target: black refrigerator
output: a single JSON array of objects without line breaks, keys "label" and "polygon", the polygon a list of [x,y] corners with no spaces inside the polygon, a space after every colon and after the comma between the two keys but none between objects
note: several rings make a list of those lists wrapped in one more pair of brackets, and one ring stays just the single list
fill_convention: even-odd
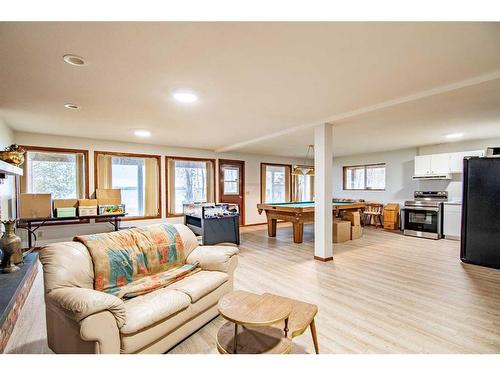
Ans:
[{"label": "black refrigerator", "polygon": [[464,159],[462,215],[461,250],[461,258],[462,262],[500,269],[500,158],[470,157]]}]

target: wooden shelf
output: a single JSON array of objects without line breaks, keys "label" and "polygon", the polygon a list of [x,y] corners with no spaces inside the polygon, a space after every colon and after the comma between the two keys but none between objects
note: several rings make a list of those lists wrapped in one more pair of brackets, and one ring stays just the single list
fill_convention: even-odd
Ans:
[{"label": "wooden shelf", "polygon": [[1,160],[0,161],[0,177],[2,177],[2,175],[13,175],[22,176],[24,171],[20,168],[8,163]]}]

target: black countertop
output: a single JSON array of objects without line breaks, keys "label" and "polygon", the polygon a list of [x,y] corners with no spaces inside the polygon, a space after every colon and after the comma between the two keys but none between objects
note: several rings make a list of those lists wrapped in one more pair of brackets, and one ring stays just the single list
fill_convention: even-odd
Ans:
[{"label": "black countertop", "polygon": [[34,252],[27,255],[24,259],[24,264],[20,266],[20,270],[12,273],[0,273],[0,327],[2,326],[14,304],[19,293],[34,267],[37,267],[38,253]]}]

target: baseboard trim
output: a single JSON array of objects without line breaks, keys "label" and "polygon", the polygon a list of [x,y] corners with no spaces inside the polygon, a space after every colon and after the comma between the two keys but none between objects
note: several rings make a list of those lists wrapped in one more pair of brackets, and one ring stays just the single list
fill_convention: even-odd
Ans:
[{"label": "baseboard trim", "polygon": [[[256,223],[240,225],[240,227],[249,227],[262,225],[266,225],[268,224],[267,221],[265,222],[260,223]],[[277,220],[277,224],[286,223],[290,223],[290,224],[292,223],[287,221],[281,220]]]},{"label": "baseboard trim", "polygon": [[267,223],[268,222],[264,222],[260,223],[256,223],[248,224],[241,225],[241,227],[249,227],[262,225],[266,225]]},{"label": "baseboard trim", "polygon": [[331,257],[323,258],[318,256],[314,256],[314,259],[322,262],[326,262],[331,261],[333,260],[333,256]]}]

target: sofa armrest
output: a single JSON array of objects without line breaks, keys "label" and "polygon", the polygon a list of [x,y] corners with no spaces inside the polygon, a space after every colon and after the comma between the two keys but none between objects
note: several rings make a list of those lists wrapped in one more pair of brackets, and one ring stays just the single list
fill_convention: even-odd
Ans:
[{"label": "sofa armrest", "polygon": [[112,313],[108,311],[101,311],[101,312],[88,316],[80,322],[80,336],[83,340],[95,342],[94,351],[95,354],[120,354],[120,334],[119,329],[115,323],[115,319]]},{"label": "sofa armrest", "polygon": [[113,295],[91,289],[76,287],[65,287],[55,289],[46,295],[46,301],[59,308],[65,312],[74,321],[79,322],[91,315],[104,311],[109,311],[115,318],[118,328],[120,328],[125,324],[126,318],[125,306],[122,300]]},{"label": "sofa armrest", "polygon": [[194,264],[198,262],[201,268],[208,271],[219,271],[228,273],[232,267],[230,267],[231,259],[237,255],[239,251],[237,247],[231,246],[199,246],[190,253],[186,260],[187,264]]}]

